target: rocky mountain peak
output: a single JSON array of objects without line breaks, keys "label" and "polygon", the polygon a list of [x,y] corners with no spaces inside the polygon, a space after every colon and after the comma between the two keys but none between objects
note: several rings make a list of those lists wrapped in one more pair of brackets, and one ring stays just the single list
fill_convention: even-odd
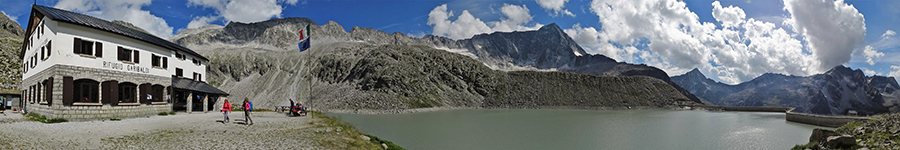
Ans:
[{"label": "rocky mountain peak", "polygon": [[545,25],[540,28],[539,31],[549,31],[562,32],[562,30],[557,24],[553,23],[550,24],[546,25]]},{"label": "rocky mountain peak", "polygon": [[692,80],[701,81],[701,80],[705,80],[709,79],[697,68],[695,68],[690,71],[682,75],[681,76],[689,78]]},{"label": "rocky mountain peak", "polygon": [[700,72],[698,68],[695,68],[690,71],[684,74],[689,75],[695,75],[704,76],[704,77],[706,76],[701,73],[703,72]]},{"label": "rocky mountain peak", "polygon": [[[23,29],[15,22],[17,21],[12,20],[6,16],[7,15],[2,12],[0,12],[0,36],[21,36],[25,33]],[[7,32],[9,33],[4,33]]]},{"label": "rocky mountain peak", "polygon": [[868,79],[867,78],[862,70],[858,69],[854,70],[849,68],[842,65],[839,65],[824,73],[825,75],[829,75],[835,77],[842,77],[853,80],[854,81],[865,81]]}]

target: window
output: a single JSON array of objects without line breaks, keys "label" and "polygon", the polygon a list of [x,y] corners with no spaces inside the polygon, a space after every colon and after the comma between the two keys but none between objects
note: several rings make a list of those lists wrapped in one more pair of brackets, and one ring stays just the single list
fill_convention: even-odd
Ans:
[{"label": "window", "polygon": [[44,93],[45,96],[44,97],[41,102],[41,103],[46,104],[51,104],[52,100],[53,84],[53,78],[49,78],[49,79],[43,81]]},{"label": "window", "polygon": [[52,41],[48,41],[46,48],[47,48],[47,53],[48,51],[47,56],[48,59],[51,55],[53,51],[52,50]]},{"label": "window", "polygon": [[99,82],[89,79],[80,79],[74,81],[74,95],[73,99],[74,98],[73,102],[82,103],[99,103],[99,99],[98,95],[99,91],[98,84],[99,86]]},{"label": "window", "polygon": [[98,42],[83,40],[79,38],[74,38],[74,45],[73,50],[75,54],[80,54],[98,57],[102,57],[102,47],[103,47],[101,42]]},{"label": "window", "polygon": [[133,50],[124,48],[122,47],[118,47],[118,60],[122,61],[126,61],[131,62],[132,60],[133,54]]},{"label": "window", "polygon": [[50,95],[52,91],[49,90],[50,85],[49,80],[44,80],[43,82],[42,80],[41,86],[43,87],[42,91],[44,96],[42,100],[41,98],[41,103],[45,104],[49,101]]},{"label": "window", "polygon": [[181,59],[179,60],[184,60],[185,58],[185,56],[183,54],[179,53],[176,52],[176,58]]},{"label": "window", "polygon": [[151,58],[152,64],[153,67],[166,68],[165,61],[165,57],[158,56],[154,54]]},{"label": "window", "polygon": [[183,77],[183,70],[180,68],[176,68],[176,76],[179,77]]},{"label": "window", "polygon": [[118,89],[118,103],[136,103],[137,97],[136,92],[136,84],[125,82],[118,84],[119,91]]},{"label": "window", "polygon": [[200,65],[200,61],[195,58],[192,58],[192,62],[196,65]]},{"label": "window", "polygon": [[87,41],[82,41],[84,40],[80,41],[80,50],[79,54],[92,55],[93,55],[93,42]]},{"label": "window", "polygon": [[151,102],[163,102],[163,95],[164,87],[161,85],[153,85],[151,88],[151,98],[152,96]]},{"label": "window", "polygon": [[46,52],[46,48],[45,47],[41,47],[41,60],[46,60],[46,54],[45,56]]},{"label": "window", "polygon": [[199,74],[195,72],[193,74],[193,80],[198,81],[199,81],[200,77],[199,79]]}]

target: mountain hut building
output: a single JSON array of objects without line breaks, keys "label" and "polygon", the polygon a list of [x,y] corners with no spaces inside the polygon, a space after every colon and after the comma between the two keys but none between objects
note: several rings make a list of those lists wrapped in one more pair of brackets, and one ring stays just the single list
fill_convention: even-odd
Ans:
[{"label": "mountain hut building", "polygon": [[49,118],[62,118],[70,120],[101,120],[113,118],[128,118],[152,116],[162,112],[181,111],[209,111],[218,98],[229,94],[206,83],[206,66],[209,60],[196,52],[145,32],[108,21],[82,14],[45,6],[33,5],[20,55],[24,63],[21,88],[22,98],[16,107]]}]

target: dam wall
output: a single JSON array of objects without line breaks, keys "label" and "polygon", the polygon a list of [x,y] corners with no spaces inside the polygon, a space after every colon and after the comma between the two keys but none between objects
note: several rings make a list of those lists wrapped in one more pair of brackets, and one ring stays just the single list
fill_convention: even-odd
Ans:
[{"label": "dam wall", "polygon": [[801,113],[793,112],[791,108],[791,110],[785,112],[785,117],[787,121],[802,123],[820,126],[831,127],[836,128],[844,125],[851,122],[856,121],[863,121],[871,119],[870,117],[846,116],[835,116],[821,115]]}]

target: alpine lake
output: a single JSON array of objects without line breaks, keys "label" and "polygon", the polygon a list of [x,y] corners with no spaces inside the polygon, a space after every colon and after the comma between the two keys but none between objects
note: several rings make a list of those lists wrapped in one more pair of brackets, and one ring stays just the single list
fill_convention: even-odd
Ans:
[{"label": "alpine lake", "polygon": [[328,113],[328,115],[350,123],[363,132],[392,142],[407,149],[637,149],[641,150],[658,149],[788,149],[796,145],[807,143],[813,129],[822,127],[785,121],[785,113],[757,112],[729,112],[674,110],[568,110],[546,109],[463,109],[401,114],[354,114]]}]

